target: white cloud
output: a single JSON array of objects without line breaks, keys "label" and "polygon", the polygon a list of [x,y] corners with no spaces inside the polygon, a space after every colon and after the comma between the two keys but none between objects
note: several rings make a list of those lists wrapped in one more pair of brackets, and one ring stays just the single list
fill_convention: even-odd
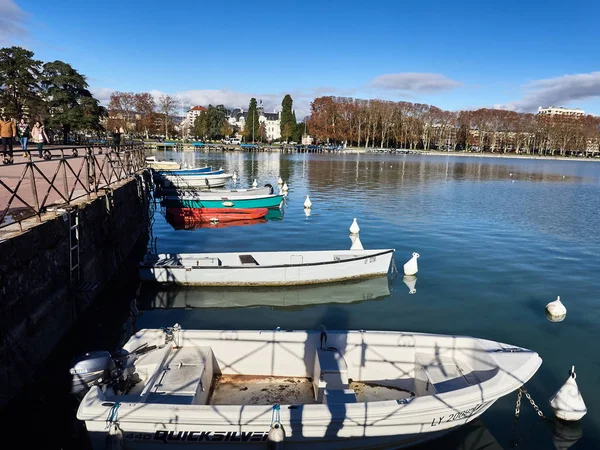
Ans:
[{"label": "white cloud", "polygon": [[494,107],[501,109],[505,109],[522,112],[529,112],[536,111],[539,106],[564,106],[570,104],[575,101],[588,100],[596,97],[600,97],[600,72],[593,72],[585,74],[580,74],[566,75],[559,77],[537,80],[525,85],[526,93],[522,99],[504,104],[494,105]]},{"label": "white cloud", "polygon": [[371,81],[370,86],[376,88],[384,90],[402,91],[403,92],[423,94],[440,92],[453,89],[461,84],[441,74],[429,73],[414,73],[407,72],[403,73],[387,74],[378,76]]},{"label": "white cloud", "polygon": [[27,33],[24,23],[27,15],[13,0],[0,0],[0,45],[5,46],[12,45],[16,39],[24,37]]}]

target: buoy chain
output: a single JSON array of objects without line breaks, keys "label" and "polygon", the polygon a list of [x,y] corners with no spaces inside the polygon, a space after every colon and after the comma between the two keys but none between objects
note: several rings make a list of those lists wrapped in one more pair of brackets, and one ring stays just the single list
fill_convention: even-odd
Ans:
[{"label": "buoy chain", "polygon": [[515,412],[515,418],[518,418],[520,414],[520,408],[521,404],[522,392],[521,388],[519,388],[517,398]]},{"label": "buoy chain", "polygon": [[[538,415],[540,417],[545,419],[546,418],[529,393],[526,389],[525,387],[521,387],[520,389],[524,392],[526,397]],[[519,394],[519,399],[520,399],[520,392]],[[520,403],[520,400],[517,401]]]}]

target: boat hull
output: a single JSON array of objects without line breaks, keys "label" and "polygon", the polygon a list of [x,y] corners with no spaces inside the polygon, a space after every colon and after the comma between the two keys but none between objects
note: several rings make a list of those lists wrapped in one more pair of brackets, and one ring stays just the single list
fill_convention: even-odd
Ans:
[{"label": "boat hull", "polygon": [[226,186],[225,185],[228,181],[232,179],[233,174],[209,174],[205,175],[199,174],[198,175],[182,176],[176,176],[166,175],[162,177],[160,181],[164,187],[174,187],[182,189],[190,188],[199,189],[207,189]]},{"label": "boat hull", "polygon": [[[394,249],[383,250],[355,250],[296,252],[250,252],[246,255],[231,253],[167,255],[147,255],[138,268],[141,281],[188,286],[289,286],[327,283],[357,279],[375,278],[388,274],[393,256]],[[256,263],[234,265],[239,256],[252,256]]]},{"label": "boat hull", "polygon": [[202,223],[225,222],[231,222],[243,220],[250,220],[264,218],[268,212],[268,208],[249,208],[245,209],[239,208],[215,208],[203,207],[201,208],[167,208],[166,213],[169,217],[169,220],[178,223],[183,223],[198,222]]},{"label": "boat hull", "polygon": [[284,195],[277,195],[236,197],[235,196],[223,195],[204,196],[200,198],[195,198],[191,196],[184,197],[168,196],[161,201],[161,205],[170,208],[224,208],[228,207],[233,208],[280,208],[283,202]]},{"label": "boat hull", "polygon": [[[129,352],[145,346],[153,347],[136,361],[136,372],[142,375],[143,384],[122,395],[93,386],[83,399],[76,415],[84,422],[96,450],[105,449],[108,419],[115,416],[127,449],[175,448],[182,445],[194,450],[212,445],[227,449],[240,447],[265,450],[270,427],[277,420],[285,432],[284,448],[291,450],[390,449],[407,447],[438,437],[479,417],[500,398],[517,390],[535,374],[541,364],[541,358],[533,351],[498,342],[464,336],[392,331],[346,330],[185,330],[175,329],[139,330],[123,348]],[[302,399],[301,379],[293,377],[307,377],[309,399]],[[278,377],[276,381],[269,381],[272,392],[260,380]],[[348,397],[331,396],[333,392],[348,392]],[[351,387],[339,387],[339,383],[349,383]],[[355,381],[366,386],[362,392]],[[323,388],[323,398],[317,397]]]}]

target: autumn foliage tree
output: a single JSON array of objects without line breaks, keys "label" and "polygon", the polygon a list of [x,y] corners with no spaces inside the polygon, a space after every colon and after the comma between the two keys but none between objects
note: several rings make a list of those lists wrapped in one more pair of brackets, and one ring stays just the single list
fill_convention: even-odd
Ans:
[{"label": "autumn foliage tree", "polygon": [[600,141],[600,118],[593,116],[544,116],[498,109],[483,109],[458,111],[446,111],[431,105],[400,101],[366,100],[341,97],[326,96],[317,98],[311,103],[311,113],[307,123],[311,134],[319,142],[345,143],[358,146],[388,148],[461,150],[498,153],[555,154],[566,155],[597,148]]}]

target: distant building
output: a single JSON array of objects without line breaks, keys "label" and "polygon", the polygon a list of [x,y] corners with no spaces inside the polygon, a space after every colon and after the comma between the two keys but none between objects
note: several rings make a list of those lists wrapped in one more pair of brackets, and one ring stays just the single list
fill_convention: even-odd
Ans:
[{"label": "distant building", "polygon": [[[272,141],[280,139],[281,135],[280,129],[281,111],[276,111],[272,113],[265,113],[262,101],[259,101],[259,105],[257,107],[257,111],[259,124],[264,124],[267,140]],[[240,107],[236,107],[231,111],[227,120],[230,125],[238,128],[241,134],[244,130],[247,119],[247,113]]]},{"label": "distant building", "polygon": [[184,132],[184,134],[188,134],[190,129],[194,126],[195,119],[199,116],[201,112],[207,111],[207,108],[200,106],[195,106],[190,108],[181,122],[180,127]]},{"label": "distant building", "polygon": [[571,109],[569,108],[550,106],[544,108],[540,106],[538,109],[538,114],[544,115],[557,116],[557,115],[564,116],[572,116],[576,117],[585,115],[584,111],[578,108]]}]

